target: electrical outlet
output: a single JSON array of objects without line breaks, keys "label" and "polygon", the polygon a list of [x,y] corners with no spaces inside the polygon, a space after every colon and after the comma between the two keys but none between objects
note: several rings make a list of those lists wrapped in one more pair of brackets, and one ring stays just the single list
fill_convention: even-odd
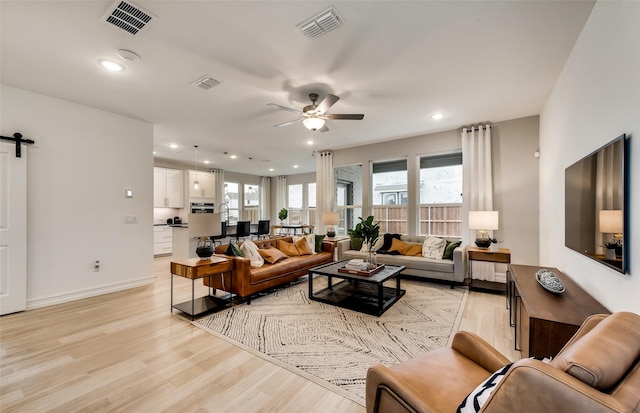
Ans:
[{"label": "electrical outlet", "polygon": [[125,219],[125,224],[137,224],[137,216],[126,216]]},{"label": "electrical outlet", "polygon": [[95,272],[99,272],[100,270],[100,261],[98,260],[97,259],[94,263],[94,270]]}]

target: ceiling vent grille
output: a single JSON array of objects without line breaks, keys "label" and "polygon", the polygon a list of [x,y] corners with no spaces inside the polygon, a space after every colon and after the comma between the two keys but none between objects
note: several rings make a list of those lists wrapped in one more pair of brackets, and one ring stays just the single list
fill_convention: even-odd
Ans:
[{"label": "ceiling vent grille", "polygon": [[148,27],[155,19],[153,15],[141,8],[131,3],[119,0],[116,0],[109,8],[105,14],[106,22],[111,24],[135,36]]},{"label": "ceiling vent grille", "polygon": [[192,85],[200,88],[206,90],[208,90],[220,84],[221,82],[207,75],[205,75],[192,83]]},{"label": "ceiling vent grille", "polygon": [[306,36],[310,38],[315,38],[342,25],[343,21],[335,9],[332,7],[298,25],[299,30]]}]

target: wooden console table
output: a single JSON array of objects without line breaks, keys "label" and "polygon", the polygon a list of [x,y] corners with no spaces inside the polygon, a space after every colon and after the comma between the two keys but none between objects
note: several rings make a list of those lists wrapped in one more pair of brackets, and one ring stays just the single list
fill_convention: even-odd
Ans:
[{"label": "wooden console table", "polygon": [[547,268],[556,274],[565,286],[565,291],[561,294],[554,294],[544,289],[536,280],[536,272],[544,267],[518,265],[510,264],[507,276],[508,305],[510,309],[510,318],[514,324],[515,349],[520,351],[523,357],[538,357],[555,356],[578,329],[587,317],[594,314],[609,314],[609,311],[566,275],[554,268]]},{"label": "wooden console table", "polygon": [[[175,308],[191,316],[192,321],[197,316],[204,314],[217,308],[223,308],[232,303],[232,285],[229,285],[229,296],[228,300],[221,299],[211,294],[211,289],[209,286],[209,295],[195,299],[195,280],[206,277],[217,276],[217,275],[224,276],[224,272],[232,272],[233,261],[228,258],[217,256],[213,256],[207,260],[202,260],[198,258],[191,258],[183,259],[171,262],[171,312]],[[173,304],[173,279],[174,275],[180,276],[192,280],[192,289],[191,300],[178,304]],[[231,281],[233,277],[229,277]]]}]

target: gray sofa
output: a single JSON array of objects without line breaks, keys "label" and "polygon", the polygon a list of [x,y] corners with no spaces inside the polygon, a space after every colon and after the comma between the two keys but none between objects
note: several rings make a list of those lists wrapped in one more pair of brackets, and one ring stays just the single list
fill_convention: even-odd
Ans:
[{"label": "gray sofa", "polygon": [[[397,255],[377,254],[377,262],[393,265],[402,265],[406,267],[402,274],[428,279],[445,281],[454,284],[462,284],[467,276],[467,245],[461,245],[454,250],[453,255],[453,260],[430,259],[422,257]],[[345,239],[338,242],[337,249],[338,260],[348,260],[356,258],[367,259],[368,253],[355,250],[351,250],[351,243],[350,239]],[[424,236],[408,236],[402,235],[401,240],[408,243],[417,243],[422,244],[425,238]],[[450,239],[450,241],[460,241],[458,240]]]}]

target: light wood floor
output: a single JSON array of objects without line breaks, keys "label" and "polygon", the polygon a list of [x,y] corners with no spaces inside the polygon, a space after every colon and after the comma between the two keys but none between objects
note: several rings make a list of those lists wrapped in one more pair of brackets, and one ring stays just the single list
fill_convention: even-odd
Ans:
[{"label": "light wood floor", "polygon": [[[155,259],[157,280],[153,285],[6,316],[0,318],[0,412],[94,412],[111,411],[134,412],[345,412],[364,413],[364,407],[213,336],[191,325],[189,320],[176,312],[170,313],[170,289],[169,258]],[[504,296],[471,291],[466,304],[460,329],[476,332],[513,361],[521,356],[513,350],[513,333],[509,326]],[[190,297],[190,281],[175,277],[177,303]]]}]

